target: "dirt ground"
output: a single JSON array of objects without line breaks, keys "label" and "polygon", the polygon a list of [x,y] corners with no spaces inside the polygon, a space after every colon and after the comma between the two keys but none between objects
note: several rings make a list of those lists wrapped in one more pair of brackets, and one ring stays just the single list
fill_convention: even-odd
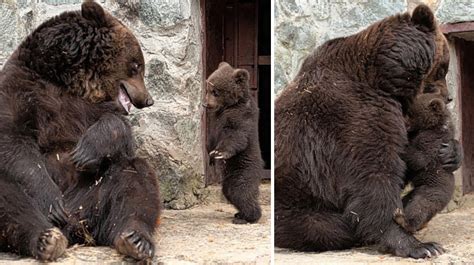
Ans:
[{"label": "dirt ground", "polygon": [[302,253],[294,252],[282,249],[275,249],[275,265],[298,264],[298,265],[309,264],[398,264],[406,265],[411,264],[469,264],[474,265],[474,195],[464,196],[464,202],[461,208],[449,213],[439,214],[430,222],[428,226],[417,234],[417,238],[424,242],[433,241],[440,243],[448,252],[438,257],[422,260],[408,259],[385,255],[379,253],[372,247],[361,248],[344,251],[335,251],[320,253]]},{"label": "dirt ground", "polygon": [[[164,210],[162,217],[162,224],[157,234],[156,240],[157,244],[157,254],[152,264],[269,264],[271,259],[270,250],[270,188],[267,183],[261,188],[262,192],[261,200],[263,211],[262,219],[257,224],[235,225],[231,223],[235,210],[231,205],[224,203],[219,195],[219,188],[210,188],[210,202],[187,210]],[[74,246],[66,251],[66,255],[53,264],[133,264],[133,260],[124,258],[113,249],[108,247],[90,247]],[[21,257],[5,253],[0,253],[0,264],[39,264],[34,259]]]}]

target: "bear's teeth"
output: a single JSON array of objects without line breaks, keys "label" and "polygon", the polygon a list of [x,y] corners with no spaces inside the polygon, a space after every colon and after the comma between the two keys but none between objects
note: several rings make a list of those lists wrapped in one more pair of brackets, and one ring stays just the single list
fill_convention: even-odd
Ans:
[{"label": "bear's teeth", "polygon": [[120,89],[119,92],[119,100],[123,108],[129,113],[131,108],[131,104],[130,99],[126,93],[123,89]]}]

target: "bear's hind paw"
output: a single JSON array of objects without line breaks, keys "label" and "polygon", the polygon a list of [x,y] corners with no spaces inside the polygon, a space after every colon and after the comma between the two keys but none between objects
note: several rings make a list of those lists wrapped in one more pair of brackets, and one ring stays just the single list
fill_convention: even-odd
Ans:
[{"label": "bear's hind paw", "polygon": [[38,240],[35,258],[42,261],[54,261],[58,258],[62,256],[67,248],[68,242],[65,236],[61,232],[58,228],[54,227],[46,230],[47,231],[42,232]]},{"label": "bear's hind paw", "polygon": [[133,230],[131,231],[122,232],[115,241],[115,246],[118,252],[125,255],[132,257],[137,260],[143,260],[153,258],[154,254],[154,247],[153,243],[149,241],[142,235],[136,231]]}]

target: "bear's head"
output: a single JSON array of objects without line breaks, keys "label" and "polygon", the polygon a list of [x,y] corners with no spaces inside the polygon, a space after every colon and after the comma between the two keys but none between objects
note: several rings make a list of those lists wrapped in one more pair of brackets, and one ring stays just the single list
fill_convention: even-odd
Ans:
[{"label": "bear's head", "polygon": [[444,126],[449,119],[449,111],[446,106],[443,96],[438,94],[422,94],[416,97],[408,109],[407,114],[407,130],[410,132],[421,130],[427,130]]},{"label": "bear's head", "polygon": [[132,104],[139,109],[153,105],[153,100],[145,86],[144,79],[145,64],[143,54],[138,41],[128,28],[122,23],[104,10],[100,5],[90,0],[86,0],[82,5],[81,11],[71,12],[66,12],[43,23],[21,44],[17,52],[19,62],[25,65],[44,79],[57,85],[67,93],[81,97],[93,103],[115,101],[124,114],[129,113]]},{"label": "bear's head", "polygon": [[[439,28],[433,13],[429,7],[423,4],[416,7],[411,15],[405,14],[388,18],[384,20],[376,27],[372,30],[382,29],[383,38],[379,44],[374,66],[377,70],[375,78],[378,87],[394,96],[410,100],[420,93],[434,93],[444,96],[446,103],[449,99],[449,94],[447,89],[445,77],[449,63],[449,53],[446,40]],[[383,24],[388,24],[388,28],[384,28]]]},{"label": "bear's head", "polygon": [[203,106],[211,110],[220,110],[230,106],[232,106],[240,102],[244,103],[249,100],[249,72],[244,69],[235,69],[226,62],[221,62],[216,70],[210,75],[206,81],[207,85],[205,99]]}]

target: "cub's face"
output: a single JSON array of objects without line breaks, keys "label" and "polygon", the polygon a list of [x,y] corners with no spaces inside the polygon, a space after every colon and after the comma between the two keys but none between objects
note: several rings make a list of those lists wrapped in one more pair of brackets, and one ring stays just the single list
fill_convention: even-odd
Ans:
[{"label": "cub's face", "polygon": [[206,93],[203,106],[210,110],[219,110],[236,104],[241,100],[246,100],[248,97],[248,90],[249,72],[243,69],[234,69],[228,63],[223,62],[219,64],[218,69],[212,73],[206,81]]},{"label": "cub's face", "polygon": [[444,99],[441,95],[433,94],[420,94],[415,100],[410,107],[408,111],[408,131],[423,130],[429,129],[445,125],[445,124],[449,117],[449,112],[444,101]]},{"label": "cub's face", "polygon": [[433,65],[424,81],[422,85],[423,90],[422,93],[426,93],[438,95],[441,97],[446,104],[452,101],[452,97],[450,96],[449,91],[447,86],[446,77],[448,71],[449,61],[450,59],[447,41],[442,33],[438,29],[436,40],[436,51]]}]

